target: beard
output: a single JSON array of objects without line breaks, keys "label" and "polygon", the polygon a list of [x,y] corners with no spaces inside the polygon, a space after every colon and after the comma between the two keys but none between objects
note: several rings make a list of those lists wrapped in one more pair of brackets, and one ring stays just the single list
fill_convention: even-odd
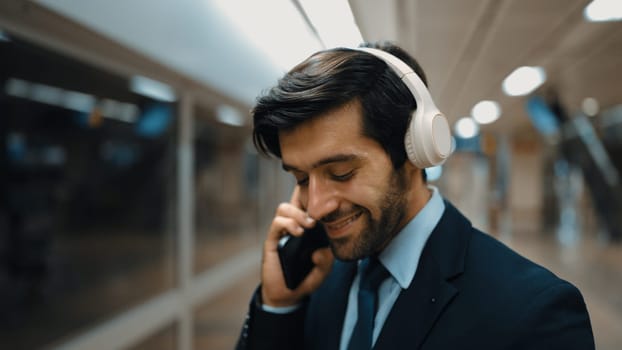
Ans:
[{"label": "beard", "polygon": [[354,261],[369,256],[377,254],[395,237],[401,228],[402,222],[406,214],[406,207],[407,203],[406,196],[408,192],[408,187],[405,175],[402,172],[393,170],[387,184],[385,194],[376,204],[380,209],[380,217],[374,218],[369,209],[355,204],[352,209],[333,213],[326,217],[336,218],[348,216],[352,213],[362,213],[360,218],[365,221],[365,225],[358,236],[330,240],[330,247],[335,257],[340,260],[347,261]]}]

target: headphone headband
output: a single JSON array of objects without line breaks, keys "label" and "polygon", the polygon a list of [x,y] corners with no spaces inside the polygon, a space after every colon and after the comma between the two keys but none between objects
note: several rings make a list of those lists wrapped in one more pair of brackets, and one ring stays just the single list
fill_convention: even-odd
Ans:
[{"label": "headphone headband", "polygon": [[417,108],[413,114],[404,140],[406,150],[409,160],[419,168],[426,168],[442,164],[451,155],[451,132],[446,118],[435,105],[427,88],[421,79],[411,67],[395,56],[385,51],[372,48],[361,47],[354,50],[365,52],[374,56],[385,62],[398,76],[407,87],[413,96],[417,104]]}]

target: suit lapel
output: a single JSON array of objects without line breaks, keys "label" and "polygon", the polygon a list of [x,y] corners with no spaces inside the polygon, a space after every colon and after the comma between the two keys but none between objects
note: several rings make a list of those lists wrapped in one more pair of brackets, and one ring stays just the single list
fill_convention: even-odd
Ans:
[{"label": "suit lapel", "polygon": [[428,256],[425,262],[421,260],[413,285],[401,293],[388,316],[376,345],[374,349],[392,349],[401,348],[405,344],[409,344],[409,348],[418,349],[444,308],[458,292],[454,286],[444,280],[439,272],[437,264]]},{"label": "suit lapel", "polygon": [[403,348],[406,343],[409,348],[418,350],[437,320],[451,301],[459,292],[448,280],[462,273],[471,224],[450,204],[446,202],[446,209],[439,223],[431,235],[422,253],[415,276],[409,288],[402,291],[391,311],[384,325],[374,349],[390,349]]}]

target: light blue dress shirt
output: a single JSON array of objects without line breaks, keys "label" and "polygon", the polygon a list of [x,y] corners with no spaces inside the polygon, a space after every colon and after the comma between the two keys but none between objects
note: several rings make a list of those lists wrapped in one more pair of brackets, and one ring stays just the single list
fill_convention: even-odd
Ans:
[{"label": "light blue dress shirt", "polygon": [[[401,291],[408,288],[413,281],[424,245],[443,214],[445,207],[443,200],[436,187],[428,186],[432,193],[431,198],[421,211],[405,226],[383,251],[379,257],[380,261],[389,272],[391,277],[386,279],[378,288],[378,309],[375,318],[372,342],[372,347],[375,343],[386,319]],[[357,319],[357,306],[360,275],[358,271],[350,289],[340,344],[340,350],[346,350]]]}]

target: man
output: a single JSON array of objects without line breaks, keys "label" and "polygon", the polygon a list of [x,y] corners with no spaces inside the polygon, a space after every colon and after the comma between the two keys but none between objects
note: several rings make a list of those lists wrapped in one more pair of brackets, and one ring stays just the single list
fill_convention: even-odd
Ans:
[{"label": "man", "polygon": [[[589,317],[582,296],[576,288],[477,230],[449,203],[443,200],[436,188],[427,185],[422,167],[441,163],[447,155],[446,125],[434,110],[428,126],[411,123],[411,112],[430,108],[423,83],[413,89],[413,80],[390,64],[398,57],[417,73],[415,80],[425,82],[425,76],[415,60],[393,44],[382,43],[373,46],[392,54],[393,58],[378,58],[386,53],[344,49],[333,49],[317,53],[288,72],[257,104],[253,111],[255,144],[263,152],[281,158],[284,169],[293,175],[297,182],[291,201],[278,207],[264,245],[260,287],[255,292],[237,349],[455,349],[594,349],[594,344]],[[277,251],[278,242],[285,235],[302,236],[303,230],[321,224],[329,237],[330,247],[316,250],[312,257],[314,267],[300,285],[292,291],[286,287]],[[421,162],[411,157],[412,148],[438,147],[437,159]],[[430,130],[410,135],[420,125]],[[427,146],[418,144],[433,134]]]}]

